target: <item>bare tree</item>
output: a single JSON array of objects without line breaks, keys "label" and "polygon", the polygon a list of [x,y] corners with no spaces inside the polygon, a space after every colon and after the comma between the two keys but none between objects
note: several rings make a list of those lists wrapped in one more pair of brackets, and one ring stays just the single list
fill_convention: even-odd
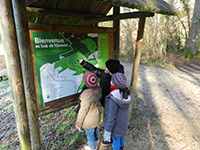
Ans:
[{"label": "bare tree", "polygon": [[191,27],[189,31],[189,37],[187,41],[187,49],[191,51],[194,56],[198,51],[199,49],[200,51],[200,37],[199,39],[200,35],[200,8],[199,10],[200,6],[200,0],[195,0],[194,10],[193,14],[192,23]]}]

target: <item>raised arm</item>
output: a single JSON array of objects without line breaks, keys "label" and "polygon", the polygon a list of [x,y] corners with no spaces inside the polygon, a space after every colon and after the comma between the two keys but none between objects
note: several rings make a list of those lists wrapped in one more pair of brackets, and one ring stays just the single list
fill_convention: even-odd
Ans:
[{"label": "raised arm", "polygon": [[97,75],[98,78],[102,78],[101,77],[104,72],[104,70],[96,67],[90,63],[82,59],[79,59],[77,58],[79,62],[82,66],[83,68],[87,69],[87,70],[92,72]]}]

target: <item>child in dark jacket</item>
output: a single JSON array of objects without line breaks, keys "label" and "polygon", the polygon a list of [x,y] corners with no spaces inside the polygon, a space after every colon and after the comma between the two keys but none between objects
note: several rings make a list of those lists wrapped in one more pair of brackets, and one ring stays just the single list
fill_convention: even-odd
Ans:
[{"label": "child in dark jacket", "polygon": [[111,59],[107,60],[105,64],[104,69],[97,68],[93,65],[88,62],[83,60],[84,59],[80,59],[76,58],[80,61],[79,62],[83,67],[83,68],[87,69],[87,70],[92,72],[97,75],[98,78],[100,78],[100,86],[102,90],[102,93],[101,104],[104,108],[104,102],[105,96],[109,94],[110,88],[111,75],[117,72],[119,72],[124,73],[124,69],[123,65],[121,65],[119,60]]},{"label": "child in dark jacket", "polygon": [[97,145],[98,139],[98,134],[97,127],[100,121],[101,108],[100,105],[100,100],[102,96],[102,92],[100,87],[98,85],[98,79],[96,75],[94,73],[90,72],[86,72],[84,75],[84,83],[87,88],[81,94],[79,98],[81,102],[80,105],[80,107],[77,118],[76,125],[75,125],[77,129],[81,130],[81,127],[84,128],[87,136],[88,142],[88,146],[85,147],[85,150],[95,150]]},{"label": "child in dark jacket", "polygon": [[110,94],[105,97],[105,101],[104,118],[105,136],[104,141],[101,143],[104,144],[111,142],[111,137],[113,141],[113,142],[112,146],[114,150],[122,150],[124,146],[125,139],[124,137],[127,132],[128,120],[128,115],[129,105],[132,101],[131,97],[130,92],[126,86],[126,81],[127,83],[126,77],[121,73],[116,73],[112,75],[111,84],[111,89]]}]

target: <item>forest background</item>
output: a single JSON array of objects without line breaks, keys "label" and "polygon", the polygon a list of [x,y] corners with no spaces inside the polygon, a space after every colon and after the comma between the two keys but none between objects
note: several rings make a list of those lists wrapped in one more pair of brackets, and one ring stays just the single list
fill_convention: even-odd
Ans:
[{"label": "forest background", "polygon": [[[186,15],[182,18],[175,16],[156,14],[152,17],[146,18],[146,21],[144,35],[142,49],[141,62],[149,64],[153,63],[155,65],[173,66],[174,61],[170,61],[169,56],[173,55],[176,60],[183,59],[189,61],[198,57],[200,58],[200,14],[200,0],[164,0],[174,6],[184,14]],[[76,113],[74,108],[68,108],[70,109],[65,109],[58,112],[39,117],[42,149],[64,149],[77,149],[86,143],[86,136],[83,131],[79,133],[77,130],[73,129],[75,122]],[[0,109],[1,131],[0,140],[0,149],[20,149],[19,141],[17,133],[13,108],[11,94],[8,81],[1,81],[0,84]],[[133,60],[135,52],[138,26],[139,19],[126,19],[120,21],[120,59],[126,60]],[[138,129],[130,126],[130,135],[137,135],[137,133],[142,136],[145,134],[142,134],[141,115],[138,114],[139,126],[138,132],[135,131]],[[138,107],[134,107],[134,112],[132,118],[138,119],[136,117],[140,105],[135,102],[134,105],[138,105]],[[112,21],[99,23],[99,26],[112,27]],[[136,11],[136,10],[121,7],[120,9],[121,13]],[[157,109],[145,106],[141,113],[145,112],[147,108],[152,111]],[[134,141],[134,144],[137,145],[136,139],[141,142],[147,142],[137,137]],[[181,142],[177,140],[181,146],[186,140],[191,144],[191,140],[186,139]],[[0,65],[0,70],[6,69],[5,65]],[[99,129],[101,136],[103,132],[102,126],[101,125]],[[156,134],[157,139],[163,139],[159,137],[163,134]],[[175,133],[166,136],[169,139]],[[112,15],[112,9],[107,15]],[[2,59],[0,57],[0,64],[1,64]],[[155,126],[157,131],[160,129]],[[134,146],[132,142],[130,146]],[[185,101],[188,101],[187,96]],[[185,103],[182,100],[181,104]],[[150,113],[147,110],[146,114]],[[139,144],[144,146],[144,143]],[[158,114],[154,113],[156,117]],[[173,120],[172,123],[177,122]],[[148,76],[151,77],[148,72]],[[162,118],[165,118],[164,114]],[[171,85],[167,83],[166,85]],[[1,38],[0,43],[1,45]]]},{"label": "forest background", "polygon": [[[154,17],[150,17],[146,18],[146,21],[144,34],[142,50],[142,60],[140,61],[147,62],[153,62],[166,63],[166,57],[168,53],[174,54],[176,57],[185,58],[189,60],[193,58],[199,57],[200,47],[200,8],[200,0],[164,0],[181,11],[185,15],[182,18],[174,16],[163,15],[159,14],[155,14]],[[138,27],[138,23],[139,19],[125,19],[120,21],[120,58],[133,59],[134,57],[136,43]],[[112,27],[112,20],[107,22],[99,23],[99,26]],[[132,9],[121,7],[120,12],[123,13],[137,11]],[[112,15],[113,10],[110,10],[109,15]]]},{"label": "forest background", "polygon": [[[163,63],[167,63],[167,57],[166,57],[169,53],[175,55],[175,57],[190,59],[200,57],[200,8],[200,0],[165,0],[166,2],[175,7],[184,14],[184,17],[171,16],[167,15],[155,14],[154,17],[150,17],[146,18],[145,29],[144,33],[142,50],[141,59],[142,62],[147,62],[151,63],[154,62]],[[139,19],[125,19],[120,21],[120,59],[132,59],[134,58],[138,27]],[[99,23],[99,27],[113,27],[113,21],[108,21]],[[120,13],[133,12],[138,10],[131,9],[123,7],[120,7]],[[112,8],[107,15],[112,15],[113,11]],[[1,36],[0,37],[0,43],[2,43]]]}]

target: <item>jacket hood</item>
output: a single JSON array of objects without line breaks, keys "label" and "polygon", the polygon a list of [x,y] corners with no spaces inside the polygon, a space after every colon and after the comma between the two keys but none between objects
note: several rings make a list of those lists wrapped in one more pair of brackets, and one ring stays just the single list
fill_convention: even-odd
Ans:
[{"label": "jacket hood", "polygon": [[119,89],[115,90],[111,92],[111,97],[117,104],[118,102],[118,104],[121,108],[125,108],[130,106],[129,105],[132,101],[131,94],[130,96],[129,94],[127,99],[123,98],[119,90]]},{"label": "jacket hood", "polygon": [[83,92],[80,97],[80,100],[83,95],[84,99],[92,99],[96,101],[100,101],[100,100],[102,97],[102,91],[100,87],[99,86],[95,88],[89,88],[83,91]]}]

